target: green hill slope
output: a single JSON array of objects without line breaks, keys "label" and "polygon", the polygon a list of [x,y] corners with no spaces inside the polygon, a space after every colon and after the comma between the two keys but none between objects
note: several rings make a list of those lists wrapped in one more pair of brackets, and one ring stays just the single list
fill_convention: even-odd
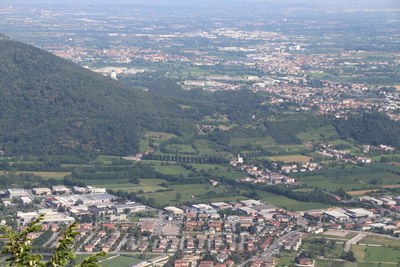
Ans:
[{"label": "green hill slope", "polygon": [[6,39],[0,37],[0,145],[10,154],[29,153],[67,153],[79,150],[90,150],[113,154],[134,152],[137,148],[138,138],[142,133],[144,120],[147,124],[158,112],[154,108],[153,100],[142,91],[138,91],[76,65],[37,48]]}]

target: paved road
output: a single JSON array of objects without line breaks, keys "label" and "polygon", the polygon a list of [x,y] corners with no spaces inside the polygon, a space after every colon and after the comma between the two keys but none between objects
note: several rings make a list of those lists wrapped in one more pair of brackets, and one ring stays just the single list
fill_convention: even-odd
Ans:
[{"label": "paved road", "polygon": [[350,230],[346,230],[346,231],[359,234],[360,233],[365,233],[366,235],[379,237],[393,240],[400,240],[400,237],[393,237],[388,235],[376,233],[367,232],[359,231]]},{"label": "paved road", "polygon": [[128,238],[128,236],[126,235],[116,248],[114,251],[114,252],[118,252],[118,254],[120,250],[123,245],[127,242]]},{"label": "paved road", "polygon": [[352,245],[360,241],[366,237],[364,236],[368,236],[367,235],[366,233],[360,233],[358,234],[354,237],[348,241],[347,241],[345,245],[344,252],[349,252],[351,248]]},{"label": "paved road", "polygon": [[257,260],[265,260],[271,257],[275,254],[274,250],[280,247],[283,241],[286,239],[293,237],[302,231],[299,230],[297,231],[289,232],[289,233],[275,240],[260,256],[254,256],[246,261],[240,264],[239,267],[243,267],[249,262]]},{"label": "paved road", "polygon": [[83,245],[85,244],[86,246],[88,243],[93,237],[97,232],[96,231],[92,231],[92,232],[79,247],[77,250],[81,250]]},{"label": "paved road", "polygon": [[48,241],[45,242],[42,246],[42,247],[46,247],[52,243],[58,236],[58,233],[57,232],[53,232],[52,236],[50,237]]}]

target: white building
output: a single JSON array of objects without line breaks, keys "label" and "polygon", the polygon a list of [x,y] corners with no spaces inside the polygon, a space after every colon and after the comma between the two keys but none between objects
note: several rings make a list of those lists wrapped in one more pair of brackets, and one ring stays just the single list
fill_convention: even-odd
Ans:
[{"label": "white building", "polygon": [[374,216],[373,212],[367,210],[362,208],[357,208],[355,209],[346,209],[347,212],[345,213],[348,215],[352,218],[369,218]]},{"label": "white building", "polygon": [[339,211],[335,210],[327,210],[329,211],[325,211],[322,213],[330,218],[330,219],[335,221],[342,222],[349,220],[349,216]]},{"label": "white building", "polygon": [[113,206],[117,213],[124,213],[125,211],[132,212],[138,212],[143,211],[146,209],[145,205],[138,203],[133,202],[129,202],[125,204],[116,204]]},{"label": "white building", "polygon": [[23,196],[19,198],[21,199],[20,200],[22,204],[28,204],[32,203],[32,199],[28,197],[24,196]]},{"label": "white building", "polygon": [[164,210],[165,210],[176,215],[181,215],[185,212],[183,210],[173,206],[167,206],[169,207],[165,207]]},{"label": "white building", "polygon": [[74,222],[74,218],[70,217],[65,214],[53,211],[50,209],[42,209],[36,212],[17,212],[17,217],[20,219],[21,223],[25,223],[24,224],[28,223],[39,216],[40,214],[44,214],[45,215],[43,221],[40,222],[43,223],[66,223],[68,224]]},{"label": "white building", "polygon": [[99,193],[104,194],[102,193],[107,193],[106,190],[106,188],[99,188],[97,187],[87,186],[88,192],[91,193]]},{"label": "white building", "polygon": [[20,197],[25,197],[29,196],[29,192],[28,194],[27,190],[20,188],[16,188],[12,189],[8,189],[6,190],[6,194],[9,198]]},{"label": "white building", "polygon": [[51,194],[51,190],[48,188],[33,188],[32,191],[33,194],[38,195],[49,195]]},{"label": "white building", "polygon": [[52,190],[53,194],[68,194],[70,193],[70,189],[63,185],[60,185],[56,186],[52,186]]}]

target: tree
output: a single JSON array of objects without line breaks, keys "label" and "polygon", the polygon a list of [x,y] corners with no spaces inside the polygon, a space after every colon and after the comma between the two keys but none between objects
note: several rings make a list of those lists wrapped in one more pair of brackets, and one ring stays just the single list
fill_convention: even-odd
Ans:
[{"label": "tree", "polygon": [[179,201],[181,200],[182,196],[182,194],[178,193],[177,193],[175,197],[176,200]]},{"label": "tree", "polygon": [[351,251],[347,252],[344,256],[344,260],[345,259],[348,261],[352,262],[356,262],[356,259],[354,255],[353,251]]},{"label": "tree", "polygon": [[[70,224],[62,234],[62,236],[51,258],[47,261],[43,261],[43,256],[41,255],[32,253],[32,239],[27,236],[30,234],[38,231],[42,228],[38,223],[43,220],[44,216],[42,213],[38,218],[28,224],[26,228],[18,232],[13,230],[7,226],[2,226],[0,230],[3,234],[0,237],[7,240],[1,253],[1,254],[9,257],[6,260],[7,266],[14,267],[60,267],[67,266],[75,257],[73,254],[73,247],[76,237],[80,234],[76,231],[77,227],[76,223]],[[97,256],[104,256],[104,253],[99,253],[86,258],[85,258],[83,262],[75,267],[102,267],[98,262]]]}]

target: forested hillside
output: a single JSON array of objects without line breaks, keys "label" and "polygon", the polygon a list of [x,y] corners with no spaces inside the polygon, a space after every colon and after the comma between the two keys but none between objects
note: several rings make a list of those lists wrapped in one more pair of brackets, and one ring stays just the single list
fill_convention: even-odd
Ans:
[{"label": "forested hillside", "polygon": [[148,96],[144,91],[136,90],[98,74],[92,72],[37,48],[6,39],[0,39],[0,142],[8,154],[67,153],[84,150],[112,154],[125,154],[137,151],[138,139],[142,134],[145,128],[166,128],[165,124],[172,125],[177,132],[184,123],[177,120],[172,121],[163,117],[166,107],[170,113],[178,113],[180,109],[176,103],[167,100]]}]

